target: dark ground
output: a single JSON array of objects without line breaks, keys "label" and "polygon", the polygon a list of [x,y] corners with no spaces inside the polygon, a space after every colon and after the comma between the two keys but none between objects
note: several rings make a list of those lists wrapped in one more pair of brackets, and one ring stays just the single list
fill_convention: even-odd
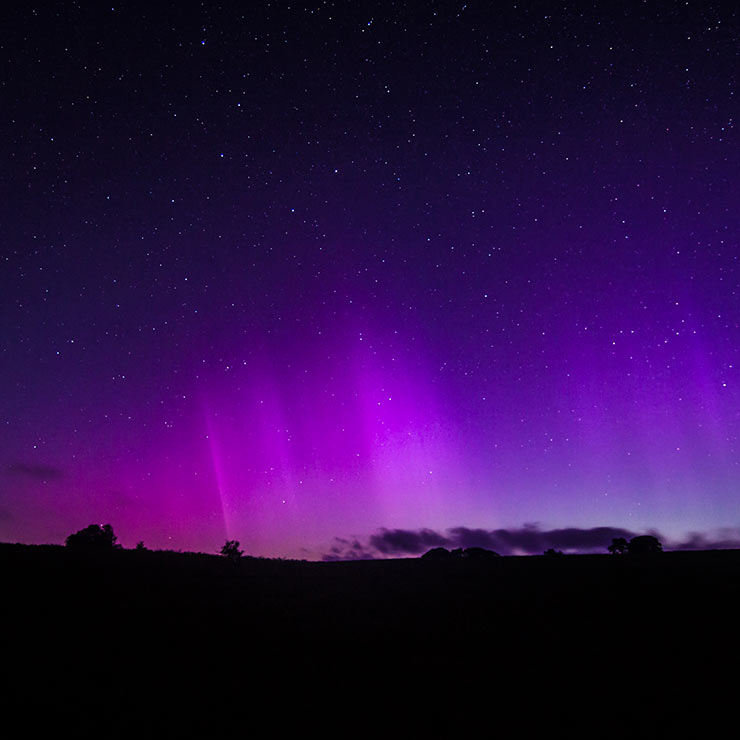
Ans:
[{"label": "dark ground", "polygon": [[217,736],[223,732],[262,737],[304,735],[317,726],[324,736],[453,737],[517,732],[520,737],[576,733],[600,738],[618,727],[658,734],[678,734],[697,721],[703,727],[736,706],[740,585],[740,551],[677,552],[640,558],[610,555],[500,558],[491,562],[406,560],[323,563],[243,559],[237,565],[219,556],[124,550],[85,554],[57,546],[1,545],[3,673],[12,687],[4,693],[3,719],[22,717],[28,736],[46,735],[43,726],[78,735]]}]

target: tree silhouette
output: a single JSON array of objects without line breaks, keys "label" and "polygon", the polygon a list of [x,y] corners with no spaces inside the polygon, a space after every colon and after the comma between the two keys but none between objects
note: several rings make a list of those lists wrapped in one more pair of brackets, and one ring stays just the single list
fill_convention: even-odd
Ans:
[{"label": "tree silhouette", "polygon": [[631,555],[639,555],[659,553],[663,552],[661,542],[655,537],[651,535],[643,535],[632,538],[628,544],[628,553]]},{"label": "tree silhouette", "polygon": [[242,555],[243,551],[239,549],[240,542],[236,540],[227,540],[220,550],[220,554],[232,560],[232,562],[236,562]]},{"label": "tree silhouette", "polygon": [[613,538],[611,545],[608,546],[608,551],[612,554],[624,555],[628,552],[629,548],[629,544],[625,537]]},{"label": "tree silhouette", "polygon": [[102,550],[115,548],[117,539],[110,524],[100,525],[92,524],[87,527],[73,534],[69,535],[66,539],[66,546],[74,548],[82,548]]}]

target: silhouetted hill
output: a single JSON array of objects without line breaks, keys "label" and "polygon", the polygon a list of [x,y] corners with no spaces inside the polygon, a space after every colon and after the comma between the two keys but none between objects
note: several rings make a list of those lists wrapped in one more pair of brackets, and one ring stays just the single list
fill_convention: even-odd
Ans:
[{"label": "silhouetted hill", "polygon": [[652,722],[664,729],[691,707],[720,695],[725,683],[723,668],[737,656],[737,608],[740,601],[740,551],[674,552],[640,558],[611,555],[431,560],[417,559],[322,563],[243,558],[240,562],[203,554],[124,550],[90,553],[59,547],[2,544],[0,548],[0,571],[3,581],[3,637],[10,647],[5,663],[6,675],[14,676],[14,695],[8,704],[31,721],[52,720],[56,727],[84,728],[103,717],[132,731],[146,725],[153,735],[174,734],[182,727],[211,736],[221,729],[272,728],[273,734],[332,725],[347,732],[386,723],[385,738],[427,728],[440,738],[492,726],[573,727],[609,714],[616,723]]}]

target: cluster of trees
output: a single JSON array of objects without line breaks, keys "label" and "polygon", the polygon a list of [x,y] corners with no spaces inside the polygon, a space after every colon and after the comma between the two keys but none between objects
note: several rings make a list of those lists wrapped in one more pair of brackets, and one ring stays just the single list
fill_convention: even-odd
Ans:
[{"label": "cluster of trees", "polygon": [[[69,548],[100,550],[120,548],[116,543],[117,539],[110,524],[101,525],[93,524],[67,537],[66,544]],[[662,543],[653,535],[642,535],[631,538],[628,542],[626,538],[614,538],[608,548],[609,553],[616,555],[642,555],[662,552]],[[421,556],[430,559],[488,559],[492,557],[498,557],[498,553],[478,547],[460,548],[451,551],[439,546]],[[227,540],[220,550],[220,554],[236,563],[243,554],[238,540]],[[551,548],[545,551],[546,556],[562,555],[562,553]],[[146,550],[143,542],[138,542],[136,550]]]},{"label": "cluster of trees", "polygon": [[106,524],[102,526],[96,524],[92,524],[87,527],[73,534],[69,535],[66,539],[66,545],[71,548],[101,550],[120,548],[121,546],[116,544],[117,539],[110,524]]},{"label": "cluster of trees", "polygon": [[[614,538],[608,548],[609,553],[616,555],[641,555],[659,553],[663,551],[661,542],[655,536],[649,535],[634,536],[629,541],[625,538]],[[442,547],[436,547],[423,554],[422,558],[430,560],[461,559],[486,559],[500,556],[496,552],[477,547],[465,548],[460,548],[450,551]],[[564,552],[550,548],[544,551],[544,555],[548,557],[558,557],[563,556]]]},{"label": "cluster of trees", "polygon": [[[87,527],[70,535],[66,539],[66,546],[73,549],[96,550],[104,550],[121,549],[121,545],[116,544],[117,538],[114,533],[112,525],[108,524],[102,525],[92,524]],[[239,541],[235,540],[227,540],[220,551],[221,555],[235,562],[243,555]],[[136,545],[136,551],[142,551],[147,549],[141,540]]]},{"label": "cluster of trees", "polygon": [[609,553],[616,555],[638,555],[659,553],[662,552],[662,544],[657,538],[651,535],[642,535],[631,538],[628,542],[625,538],[614,538],[608,548]]}]

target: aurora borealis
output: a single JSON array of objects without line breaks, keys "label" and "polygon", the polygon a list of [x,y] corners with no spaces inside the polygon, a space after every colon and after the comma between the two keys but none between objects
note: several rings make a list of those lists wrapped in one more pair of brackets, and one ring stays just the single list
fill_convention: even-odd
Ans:
[{"label": "aurora borealis", "polygon": [[90,7],[66,3],[7,4],[2,11],[2,240],[0,244],[0,540],[54,543],[92,522],[112,522],[122,544],[214,552],[228,536],[254,555],[319,558],[341,537],[371,555],[405,554],[371,548],[378,531],[516,530],[613,527],[684,542],[694,534],[740,542],[740,269],[737,113],[738,9],[733,3],[322,3],[122,4]]}]

